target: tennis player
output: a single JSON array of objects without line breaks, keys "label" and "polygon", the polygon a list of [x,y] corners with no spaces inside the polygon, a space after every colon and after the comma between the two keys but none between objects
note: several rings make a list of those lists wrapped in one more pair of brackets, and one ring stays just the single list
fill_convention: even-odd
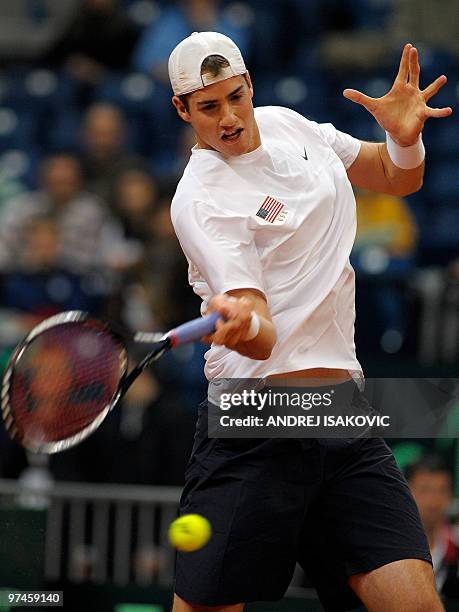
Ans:
[{"label": "tennis player", "polygon": [[[418,52],[410,43],[404,47],[398,74],[388,95],[375,99],[348,88],[343,95],[366,108],[387,133],[386,143],[363,143],[327,124],[312,123],[287,107],[252,107],[253,86],[238,47],[228,38],[212,31],[190,35],[176,47],[169,58],[169,74],[174,94],[172,101],[180,118],[193,126],[197,141],[173,200],[171,213],[175,230],[189,263],[189,280],[208,312],[218,310],[226,320],[219,320],[205,361],[211,402],[220,378],[303,378],[322,378],[334,384],[355,384],[351,379],[362,374],[354,346],[354,273],[348,261],[357,227],[352,185],[388,194],[408,195],[422,186],[425,152],[420,134],[427,118],[449,116],[451,108],[432,109],[426,104],[447,81],[444,75],[420,91]],[[194,447],[187,471],[180,511],[206,515],[213,527],[213,538],[204,548],[191,554],[178,553],[173,612],[210,610],[239,612],[248,601],[281,599],[289,583],[297,561],[315,585],[325,610],[350,610],[364,603],[371,612],[433,612],[444,610],[435,590],[429,550],[416,505],[387,445],[379,438],[336,440],[302,439],[210,439],[207,435],[207,402],[200,406]]]}]

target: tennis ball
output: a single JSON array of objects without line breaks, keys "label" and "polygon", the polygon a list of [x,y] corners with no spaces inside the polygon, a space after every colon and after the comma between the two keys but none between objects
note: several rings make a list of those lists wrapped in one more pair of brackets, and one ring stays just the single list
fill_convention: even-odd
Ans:
[{"label": "tennis ball", "polygon": [[200,549],[207,543],[211,535],[211,526],[209,521],[201,515],[195,514],[184,515],[173,521],[169,527],[168,534],[171,545],[181,551],[190,552]]}]

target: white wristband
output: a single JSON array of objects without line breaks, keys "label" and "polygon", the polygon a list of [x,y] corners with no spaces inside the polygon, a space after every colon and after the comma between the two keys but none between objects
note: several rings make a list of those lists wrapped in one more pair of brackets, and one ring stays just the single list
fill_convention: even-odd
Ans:
[{"label": "white wristband", "polygon": [[246,337],[243,341],[249,341],[255,338],[258,334],[259,333],[261,324],[260,319],[258,315],[255,311],[251,311],[251,321],[249,329]]},{"label": "white wristband", "polygon": [[417,142],[413,145],[407,147],[403,147],[397,144],[392,138],[388,132],[386,132],[386,144],[389,157],[396,166],[402,169],[414,169],[421,165],[425,158],[425,149],[423,143],[421,134],[420,134]]}]

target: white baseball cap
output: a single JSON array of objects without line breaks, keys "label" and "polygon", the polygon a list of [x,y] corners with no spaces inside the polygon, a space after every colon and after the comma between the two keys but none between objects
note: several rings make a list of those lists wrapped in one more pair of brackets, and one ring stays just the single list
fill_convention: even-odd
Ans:
[{"label": "white baseball cap", "polygon": [[[168,64],[169,76],[174,95],[182,95],[190,93],[206,86],[237,75],[241,75],[247,72],[240,50],[230,38],[218,32],[195,32],[180,42],[171,53]],[[228,61],[229,66],[221,70],[219,74],[215,77],[210,74],[201,75],[201,67],[204,60],[211,55],[220,55]]]}]

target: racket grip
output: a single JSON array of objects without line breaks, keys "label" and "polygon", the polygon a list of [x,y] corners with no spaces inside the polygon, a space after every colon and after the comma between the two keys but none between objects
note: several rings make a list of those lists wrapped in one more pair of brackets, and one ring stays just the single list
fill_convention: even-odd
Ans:
[{"label": "racket grip", "polygon": [[223,316],[219,313],[214,311],[214,313],[195,319],[183,324],[172,330],[168,334],[171,340],[172,347],[200,340],[200,338],[214,332],[217,320]]}]

